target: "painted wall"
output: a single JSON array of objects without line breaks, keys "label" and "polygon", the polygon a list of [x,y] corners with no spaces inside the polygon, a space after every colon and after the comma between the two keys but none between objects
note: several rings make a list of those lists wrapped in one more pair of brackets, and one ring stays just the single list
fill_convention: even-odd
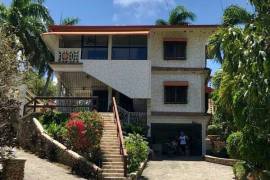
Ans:
[{"label": "painted wall", "polygon": [[[209,36],[213,30],[209,29],[200,29],[192,29],[158,30],[153,30],[150,32],[149,39],[148,57],[152,64],[152,66],[171,67],[187,67],[200,68],[205,67],[205,45],[207,44],[207,40]],[[164,60],[163,55],[163,42],[164,38],[187,38],[187,52],[186,50],[187,60],[179,60],[175,61],[171,60]]]},{"label": "painted wall", "polygon": [[[204,112],[205,108],[204,104],[205,100],[205,94],[204,96],[205,91],[204,86],[205,76],[206,75],[202,74],[187,72],[152,72],[151,83],[151,93],[152,97],[151,100],[150,111],[176,112]],[[188,103],[186,104],[164,104],[164,84],[163,86],[164,81],[188,81],[189,85],[188,86]]]},{"label": "painted wall", "polygon": [[144,60],[82,60],[83,64],[83,71],[94,77],[100,81],[122,93],[131,98],[136,98],[140,99],[151,98],[151,83],[150,79],[151,75],[151,65],[150,61]]}]

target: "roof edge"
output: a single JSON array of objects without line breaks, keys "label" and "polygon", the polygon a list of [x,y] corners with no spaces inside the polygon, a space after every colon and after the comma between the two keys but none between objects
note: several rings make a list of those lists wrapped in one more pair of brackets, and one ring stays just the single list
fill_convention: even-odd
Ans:
[{"label": "roof edge", "polygon": [[110,26],[82,26],[62,25],[53,25],[49,26],[49,32],[68,32],[70,31],[79,32],[94,31],[92,32],[99,31],[144,31],[148,31],[152,29],[173,28],[217,28],[221,25],[217,24],[204,24],[198,25],[200,24],[196,25],[130,25]]}]

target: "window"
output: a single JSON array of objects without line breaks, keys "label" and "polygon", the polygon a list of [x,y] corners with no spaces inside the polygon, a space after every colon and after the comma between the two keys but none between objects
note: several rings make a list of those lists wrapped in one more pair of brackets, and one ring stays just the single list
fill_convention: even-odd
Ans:
[{"label": "window", "polygon": [[164,59],[167,60],[185,60],[186,58],[186,41],[164,41]]},{"label": "window", "polygon": [[62,36],[64,37],[60,38],[59,43],[59,48],[81,48],[81,36]]},{"label": "window", "polygon": [[137,35],[134,35],[130,36],[113,36],[112,39],[112,60],[146,60],[147,58],[147,36]]},{"label": "window", "polygon": [[187,93],[188,87],[186,86],[164,86],[164,103],[167,104],[187,104]]},{"label": "window", "polygon": [[82,39],[82,59],[108,59],[108,36],[83,36]]}]

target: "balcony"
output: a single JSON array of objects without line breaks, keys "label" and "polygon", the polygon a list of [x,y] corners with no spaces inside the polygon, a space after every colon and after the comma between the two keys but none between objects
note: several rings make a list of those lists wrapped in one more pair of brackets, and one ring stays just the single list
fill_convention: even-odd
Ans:
[{"label": "balcony", "polygon": [[81,49],[79,48],[58,48],[60,49],[56,50],[55,55],[55,63],[66,64],[76,64],[81,63]]}]

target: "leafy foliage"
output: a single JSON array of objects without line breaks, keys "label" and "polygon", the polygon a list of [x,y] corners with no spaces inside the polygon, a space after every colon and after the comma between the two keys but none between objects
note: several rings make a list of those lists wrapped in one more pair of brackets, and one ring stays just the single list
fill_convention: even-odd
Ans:
[{"label": "leafy foliage", "polygon": [[207,130],[207,134],[210,135],[221,135],[222,134],[222,130],[223,130],[221,125],[215,124],[211,124],[213,125],[209,125]]},{"label": "leafy foliage", "polygon": [[[270,169],[270,164],[268,160],[270,156],[270,143],[269,139],[270,129],[270,68],[270,28],[269,24],[270,16],[270,3],[266,0],[263,1],[249,0],[254,5],[255,13],[251,15],[251,19],[242,26],[238,26],[238,24],[230,24],[219,29],[210,39],[210,48],[217,57],[221,54],[223,54],[220,60],[222,64],[222,77],[220,82],[220,86],[217,90],[215,96],[213,97],[218,108],[222,108],[222,113],[231,118],[231,122],[235,131],[239,131],[243,134],[240,147],[240,158],[251,164],[258,169]],[[235,20],[230,22],[238,23]]]},{"label": "leafy foliage", "polygon": [[147,159],[148,153],[148,143],[141,135],[137,134],[129,134],[125,139],[125,146],[127,150],[128,156],[128,172],[130,173],[135,171],[139,169],[140,163],[141,163]]},{"label": "leafy foliage", "polygon": [[232,158],[239,159],[241,157],[240,153],[240,149],[241,145],[240,147],[243,138],[243,134],[240,132],[236,132],[231,134],[230,134],[226,141],[227,145],[226,144],[227,151],[230,157]]},{"label": "leafy foliage", "polygon": [[233,165],[233,171],[235,176],[237,180],[247,180],[247,178],[246,178],[248,174],[248,167],[246,163],[242,161],[240,161]]},{"label": "leafy foliage", "polygon": [[196,16],[193,12],[189,11],[183,6],[176,6],[175,8],[171,10],[169,17],[168,22],[166,20],[160,19],[156,20],[155,24],[158,25],[173,25],[186,24],[190,24],[190,21],[194,21],[196,17]]},{"label": "leafy foliage", "polygon": [[48,85],[48,86],[47,90],[45,94],[43,93],[44,87],[46,83],[46,79],[38,74],[38,73],[31,71],[30,71],[25,74],[25,76],[24,81],[27,86],[28,89],[33,93],[38,96],[56,96],[57,94],[57,85],[54,84],[52,80],[49,80]]},{"label": "leafy foliage", "polygon": [[[96,112],[80,112],[78,113],[72,113],[66,125],[67,131],[67,138],[71,144],[71,148],[85,155],[89,158],[95,161],[96,161],[97,156],[99,156],[99,151],[100,147],[99,147],[102,135],[103,127],[103,121],[100,115]],[[89,156],[89,152],[90,154],[91,152],[90,157]]]},{"label": "leafy foliage", "polygon": [[123,125],[123,131],[127,134],[140,134],[142,136],[147,137],[147,133],[149,128],[146,123],[146,121],[137,121],[136,123],[132,123],[126,124]]}]

